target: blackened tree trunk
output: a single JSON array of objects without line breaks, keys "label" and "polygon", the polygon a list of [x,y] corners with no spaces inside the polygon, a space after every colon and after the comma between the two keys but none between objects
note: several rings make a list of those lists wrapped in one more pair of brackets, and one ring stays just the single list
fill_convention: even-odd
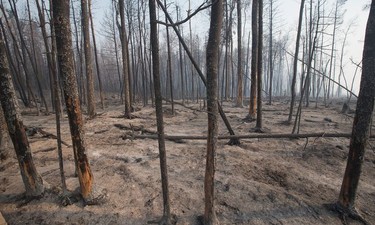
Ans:
[{"label": "blackened tree trunk", "polygon": [[237,91],[236,106],[239,107],[243,107],[243,77],[242,58],[242,22],[241,13],[242,9],[241,4],[241,0],[237,0],[237,18],[238,16],[237,23],[237,27],[238,55],[238,60],[237,64],[238,64],[237,74],[238,78],[237,87]]},{"label": "blackened tree trunk", "polygon": [[159,152],[160,164],[162,185],[163,199],[163,207],[164,205],[163,217],[159,224],[163,224],[170,225],[171,223],[170,205],[168,184],[167,161],[164,134],[163,114],[162,103],[161,85],[160,76],[160,72],[159,47],[158,32],[156,14],[156,5],[155,0],[149,0],[149,4],[150,22],[151,26],[150,31],[150,36],[152,52],[152,63],[154,84],[155,98],[155,102],[157,125],[158,136]]},{"label": "blackened tree trunk", "polygon": [[268,58],[269,58],[269,81],[269,99],[268,104],[270,105],[272,104],[273,80],[273,68],[274,64],[273,59],[273,19],[274,10],[273,12],[273,5],[274,1],[272,0],[271,0],[269,4],[269,27],[269,54]]},{"label": "blackened tree trunk", "polygon": [[8,128],[7,127],[6,122],[2,108],[1,106],[0,109],[0,161],[3,160],[7,159],[9,155],[8,141],[8,137],[7,132]]},{"label": "blackened tree trunk", "polygon": [[[167,49],[168,58],[167,65],[168,65],[167,72],[167,76],[168,76],[167,80],[169,80],[170,94],[171,105],[172,115],[174,115],[174,98],[173,83],[172,66],[171,51],[171,47],[169,33],[169,28],[167,25],[166,29],[166,33]],[[169,21],[165,17],[166,23]],[[166,0],[164,2],[166,6],[167,4]]]},{"label": "blackened tree trunk", "polygon": [[104,109],[104,95],[102,86],[102,82],[100,70],[98,55],[97,47],[93,21],[92,17],[91,6],[91,0],[88,0],[88,13],[90,21],[91,28],[91,32],[93,41],[94,54],[97,76],[98,77],[99,91],[101,104],[101,108]]},{"label": "blackened tree trunk", "polygon": [[295,89],[297,73],[298,58],[300,43],[301,30],[302,24],[303,14],[303,10],[305,2],[305,0],[301,0],[301,2],[299,14],[299,20],[297,32],[296,43],[294,58],[293,65],[293,72],[291,88],[291,100],[289,114],[288,118],[287,123],[291,123],[293,114],[293,110],[295,102],[296,93]]},{"label": "blackened tree trunk", "polygon": [[128,53],[128,49],[127,44],[128,46],[126,31],[125,23],[124,6],[124,0],[119,0],[119,7],[121,24],[120,27],[120,33],[122,48],[122,54],[123,70],[124,84],[123,89],[124,87],[124,92],[125,112],[124,117],[130,119],[131,117],[131,112],[130,93],[129,72],[129,68],[128,58],[129,54]]},{"label": "blackened tree trunk", "polygon": [[10,73],[5,46],[2,35],[0,35],[0,99],[2,108],[5,116],[9,134],[12,140],[17,157],[23,182],[26,190],[26,196],[33,197],[41,196],[44,192],[44,187],[42,178],[38,173],[34,164],[32,155],[22,118],[19,112],[16,94],[15,91]]},{"label": "blackened tree trunk", "polygon": [[94,117],[96,113],[95,96],[94,83],[93,78],[92,59],[91,55],[90,34],[89,20],[88,11],[88,4],[87,0],[81,0],[81,10],[82,28],[84,41],[85,63],[86,74],[87,86],[87,108],[88,112],[87,112],[90,118]]},{"label": "blackened tree trunk", "polygon": [[56,44],[60,77],[63,83],[64,95],[69,122],[73,146],[74,154],[76,155],[77,171],[81,189],[81,194],[86,203],[90,204],[94,203],[96,196],[93,195],[93,177],[86,153],[86,145],[84,135],[83,124],[84,122],[82,116],[78,94],[76,77],[74,71],[72,40],[69,16],[69,0],[53,0],[52,3],[55,32]]},{"label": "blackened tree trunk", "polygon": [[258,44],[258,0],[253,0],[252,7],[252,20],[251,18],[252,24],[252,46],[251,67],[251,81],[250,94],[249,113],[248,118],[252,120],[254,120],[256,116],[257,104],[257,74],[258,68],[257,70]]},{"label": "blackened tree trunk", "polygon": [[256,129],[257,131],[261,131],[262,127],[262,78],[263,60],[262,56],[263,44],[263,0],[258,0],[258,14],[259,12],[258,21],[258,48],[257,55],[258,53],[257,62],[257,114]]},{"label": "blackened tree trunk", "polygon": [[209,33],[206,52],[207,84],[207,97],[208,131],[207,144],[206,167],[204,187],[205,197],[205,203],[204,224],[207,225],[218,224],[214,206],[214,186],[215,164],[215,157],[217,145],[218,131],[218,101],[217,92],[218,84],[217,80],[219,67],[218,63],[220,39],[221,30],[223,18],[223,0],[218,0],[213,3],[211,10],[211,17]]},{"label": "blackened tree trunk", "polygon": [[375,38],[375,3],[373,0],[372,2],[366,30],[362,64],[362,75],[360,89],[357,102],[356,113],[353,124],[350,146],[346,168],[342,184],[338,202],[338,206],[350,213],[355,210],[355,199],[363,162],[364,158],[365,149],[368,143],[371,128],[371,124],[374,107],[375,91],[375,42],[373,41]]}]

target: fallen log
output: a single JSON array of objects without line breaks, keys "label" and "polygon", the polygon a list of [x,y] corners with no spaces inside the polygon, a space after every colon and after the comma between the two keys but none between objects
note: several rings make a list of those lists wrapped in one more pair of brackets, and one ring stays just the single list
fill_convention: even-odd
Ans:
[{"label": "fallen log", "polygon": [[141,132],[141,134],[149,134],[154,135],[152,134],[157,134],[157,132],[153,130],[150,130],[146,128],[145,129],[143,125],[135,126],[131,124],[129,125],[131,126],[127,126],[122,124],[114,124],[115,127],[122,130],[127,130],[133,132],[131,133],[136,132]]},{"label": "fallen log", "polygon": [[[26,132],[28,136],[33,136],[38,133],[42,135],[43,138],[46,138],[57,139],[57,136],[51,133],[44,131],[42,128],[38,127],[26,127]],[[71,145],[66,142],[62,140],[61,139],[61,143],[68,147],[71,147]]]},{"label": "fallen log", "polygon": [[[288,138],[292,139],[303,138],[317,137],[326,138],[350,138],[352,134],[348,133],[307,133],[305,134],[260,134],[238,135],[228,135],[218,136],[218,139],[229,139],[233,138],[240,139],[257,139],[255,138],[264,139],[275,139]],[[182,135],[165,135],[165,139],[173,141],[186,139],[184,140],[206,140],[207,136]],[[159,137],[156,135],[129,135],[125,136],[122,136],[123,139],[156,139]],[[375,134],[369,137],[371,138],[375,138]]]}]

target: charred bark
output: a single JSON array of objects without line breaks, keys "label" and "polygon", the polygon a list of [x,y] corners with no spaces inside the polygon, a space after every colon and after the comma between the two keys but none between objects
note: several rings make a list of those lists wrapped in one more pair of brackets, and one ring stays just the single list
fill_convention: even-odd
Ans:
[{"label": "charred bark", "polygon": [[295,89],[297,74],[298,58],[300,43],[300,39],[302,23],[303,15],[303,10],[305,2],[305,0],[301,0],[301,2],[299,14],[299,20],[297,33],[296,42],[295,52],[294,57],[293,68],[293,72],[291,88],[291,100],[289,114],[287,122],[290,123],[291,123],[293,114],[293,110],[295,102],[296,93]]},{"label": "charred bark", "polygon": [[123,85],[125,108],[125,112],[124,117],[130,119],[131,117],[131,107],[130,96],[129,67],[129,62],[128,56],[129,58],[128,49],[128,44],[126,30],[125,24],[124,5],[124,0],[119,0],[119,7],[121,24],[119,28],[120,28],[120,32],[122,51],[123,72],[124,86]]},{"label": "charred bark", "polygon": [[164,134],[163,114],[162,103],[161,85],[160,76],[160,71],[159,64],[160,66],[159,53],[159,45],[156,15],[156,7],[155,0],[149,0],[149,4],[150,22],[151,26],[150,31],[152,54],[152,63],[154,83],[155,98],[155,102],[157,125],[158,137],[159,151],[160,165],[162,185],[163,201],[163,217],[159,224],[171,225],[170,203],[168,186],[168,182],[167,161]]},{"label": "charred bark", "polygon": [[375,42],[373,41],[375,38],[375,4],[373,0],[371,5],[370,12],[367,24],[363,54],[361,83],[357,103],[356,113],[353,124],[352,133],[347,163],[345,172],[337,205],[344,210],[344,214],[351,216],[355,213],[355,202],[357,189],[364,159],[365,149],[368,143],[370,134],[372,117],[374,109],[375,89]]},{"label": "charred bark", "polygon": [[220,39],[221,28],[223,19],[223,0],[218,0],[213,3],[211,10],[211,17],[209,33],[206,52],[207,84],[207,97],[208,131],[207,143],[206,166],[204,189],[205,191],[205,203],[204,224],[209,225],[218,224],[214,206],[214,186],[215,164],[215,158],[218,136],[218,112],[219,114],[217,96],[218,81],[217,83],[218,75],[218,63]]},{"label": "charred bark", "polygon": [[94,83],[93,79],[92,58],[91,53],[90,36],[90,32],[88,10],[88,4],[87,0],[81,0],[81,11],[82,27],[84,42],[85,64],[86,73],[87,87],[87,108],[89,117],[92,118],[94,117],[96,113],[95,96]]},{"label": "charred bark", "polygon": [[243,77],[242,58],[242,20],[241,15],[242,9],[241,4],[241,0],[237,0],[237,15],[238,19],[237,28],[238,50],[238,64],[237,75],[238,73],[237,93],[236,106],[242,108],[243,106]]},{"label": "charred bark", "polygon": [[258,68],[257,70],[258,44],[258,0],[253,0],[252,7],[252,40],[251,73],[250,95],[249,111],[248,118],[248,119],[253,120],[254,120],[256,116],[257,104],[257,76]]},{"label": "charred bark", "polygon": [[8,142],[7,127],[6,122],[3,111],[2,107],[0,107],[0,161],[3,160],[7,159],[9,155]]},{"label": "charred bark", "polygon": [[76,155],[77,165],[77,171],[81,189],[81,194],[86,203],[90,204],[94,203],[96,196],[93,195],[93,177],[86,152],[86,145],[84,135],[83,124],[84,122],[82,116],[78,94],[76,77],[74,71],[72,40],[71,33],[69,15],[69,0],[53,0],[52,8],[53,8],[54,21],[56,43],[60,77],[63,83],[64,95],[69,122],[73,146],[74,154]]},{"label": "charred bark", "polygon": [[44,187],[42,178],[38,173],[35,167],[28,140],[20,113],[19,114],[18,104],[10,72],[4,43],[2,35],[0,35],[0,98],[3,111],[5,116],[8,129],[17,157],[23,182],[26,190],[26,196],[33,197],[41,196],[44,192]]}]

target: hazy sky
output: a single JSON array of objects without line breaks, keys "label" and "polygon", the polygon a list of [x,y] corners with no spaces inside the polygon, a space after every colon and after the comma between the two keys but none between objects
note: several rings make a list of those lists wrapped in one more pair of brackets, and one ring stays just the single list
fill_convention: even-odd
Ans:
[{"label": "hazy sky", "polygon": [[[366,23],[368,16],[368,10],[364,10],[365,4],[369,4],[370,0],[347,0],[342,11],[345,11],[343,23],[337,33],[337,38],[336,45],[337,49],[341,51],[341,47],[343,38],[348,25],[352,23],[351,31],[348,35],[345,47],[344,65],[345,75],[350,82],[355,69],[350,60],[351,58],[356,62],[360,62],[362,57],[363,43]],[[277,0],[277,16],[275,20],[276,25],[279,29],[278,33],[282,35],[289,34],[289,51],[293,51],[299,12],[300,0]],[[198,34],[203,37],[207,36],[209,21],[209,16],[207,10],[192,18],[192,23],[193,33]],[[100,24],[105,11],[110,9],[110,0],[93,0],[93,11],[96,24]],[[188,0],[180,0],[172,1],[168,0],[167,2],[177,2],[182,9],[182,16],[186,15],[186,11],[188,7]],[[245,17],[242,23],[246,23],[249,30],[251,21],[250,16],[251,8],[249,7],[243,15]],[[191,8],[194,9],[198,6],[203,3],[204,0],[191,0]],[[327,0],[327,8],[332,11],[335,0]],[[174,7],[170,7],[169,10],[172,16],[176,14]],[[359,82],[360,74],[358,72],[356,82],[357,86]],[[267,4],[268,0],[264,0],[264,4]],[[267,18],[263,19],[267,22]],[[265,30],[265,34],[269,31]]]}]

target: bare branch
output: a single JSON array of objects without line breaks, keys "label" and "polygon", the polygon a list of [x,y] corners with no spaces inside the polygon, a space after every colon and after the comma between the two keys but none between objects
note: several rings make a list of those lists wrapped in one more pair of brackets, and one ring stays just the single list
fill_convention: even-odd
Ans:
[{"label": "bare branch", "polygon": [[[178,26],[188,21],[199,12],[204,10],[210,7],[218,1],[216,1],[208,5],[204,6],[207,2],[207,1],[203,3],[194,11],[194,12],[184,19],[178,22],[172,24],[163,22],[161,21],[157,21],[157,23],[158,23],[165,26],[169,27],[170,26]],[[159,5],[163,5],[161,1],[159,0],[157,0]]]}]

